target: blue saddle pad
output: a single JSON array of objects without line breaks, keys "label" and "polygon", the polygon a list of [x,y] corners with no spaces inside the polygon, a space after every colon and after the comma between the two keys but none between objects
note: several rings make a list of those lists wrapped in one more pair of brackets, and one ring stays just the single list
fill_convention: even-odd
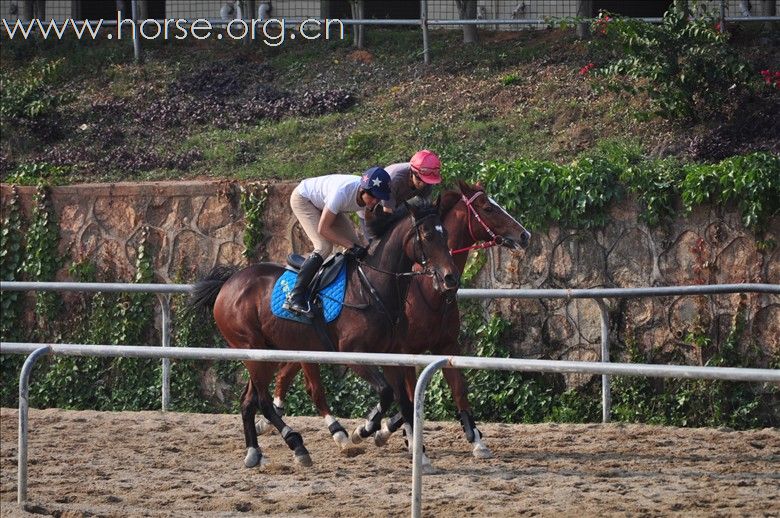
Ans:
[{"label": "blue saddle pad", "polygon": [[[346,261],[334,280],[327,286],[319,291],[317,295],[323,307],[325,322],[331,322],[340,315],[346,290]],[[278,317],[305,323],[311,323],[310,319],[285,310],[282,306],[294,286],[298,273],[290,270],[286,270],[275,283],[271,297],[271,309],[273,314]]]}]

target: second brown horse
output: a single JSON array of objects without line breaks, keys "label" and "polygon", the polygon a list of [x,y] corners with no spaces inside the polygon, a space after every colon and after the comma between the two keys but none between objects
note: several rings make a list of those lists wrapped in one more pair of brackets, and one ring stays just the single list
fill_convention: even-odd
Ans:
[{"label": "second brown horse", "polygon": [[[530,242],[530,232],[478,186],[459,182],[459,191],[444,191],[438,205],[448,237],[448,245],[452,251],[458,273],[462,275],[467,259],[467,251],[474,247],[485,248],[496,244],[515,250],[524,249]],[[431,278],[415,277],[409,289],[404,311],[408,324],[405,332],[397,337],[392,352],[414,354],[427,353],[449,355],[463,354],[458,338],[460,327],[460,315],[457,305],[452,303],[452,297],[437,291]],[[490,458],[492,454],[482,441],[480,432],[475,424],[468,398],[466,382],[462,372],[456,369],[444,369],[443,374],[450,387],[457,409],[457,417],[461,422],[466,438],[471,445],[473,455],[478,458]],[[297,362],[284,365],[276,376],[274,405],[279,413],[283,412],[283,399],[302,365]],[[409,399],[413,399],[416,377],[414,368],[385,367],[384,372],[388,379],[403,378]],[[377,445],[384,445],[390,435],[404,424],[403,414],[399,414],[384,422],[382,428],[373,436]],[[324,399],[319,369],[315,366],[304,366],[307,390]],[[366,434],[352,433],[352,441],[357,442]],[[258,427],[262,430],[267,426],[261,422]],[[426,458],[422,460],[426,464],[430,461]],[[406,429],[408,438],[411,430]]]}]

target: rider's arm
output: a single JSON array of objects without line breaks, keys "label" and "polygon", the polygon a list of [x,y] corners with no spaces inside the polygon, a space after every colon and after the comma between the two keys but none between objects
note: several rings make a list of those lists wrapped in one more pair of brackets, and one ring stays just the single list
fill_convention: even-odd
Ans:
[{"label": "rider's arm", "polygon": [[335,230],[334,225],[336,221],[337,215],[326,208],[323,209],[321,217],[318,224],[318,233],[323,237],[332,243],[339,245],[345,248],[351,248],[355,243],[341,235]]}]

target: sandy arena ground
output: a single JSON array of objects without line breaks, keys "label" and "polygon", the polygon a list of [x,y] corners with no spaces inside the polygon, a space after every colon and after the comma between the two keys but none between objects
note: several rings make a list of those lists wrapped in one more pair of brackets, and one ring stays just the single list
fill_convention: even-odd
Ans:
[{"label": "sandy arena ground", "polygon": [[[17,410],[0,409],[0,513],[2,517],[44,515],[65,516],[288,516],[408,516],[410,511],[411,461],[398,435],[382,450],[367,442],[346,453],[340,452],[319,418],[289,418],[289,423],[302,434],[315,462],[312,468],[299,467],[278,435],[261,437],[261,446],[272,462],[260,470],[243,468],[244,445],[239,416],[148,412],[116,413],[51,409],[30,411],[29,502],[26,513],[17,507]],[[489,460],[474,460],[456,422],[426,424],[426,445],[436,470],[423,478],[423,516],[600,516],[605,515],[780,516],[780,429],[767,429],[741,432],[709,429],[686,429],[617,424],[563,425],[550,424],[530,425],[482,424],[482,429],[495,456]],[[359,422],[342,420],[350,430]]]}]

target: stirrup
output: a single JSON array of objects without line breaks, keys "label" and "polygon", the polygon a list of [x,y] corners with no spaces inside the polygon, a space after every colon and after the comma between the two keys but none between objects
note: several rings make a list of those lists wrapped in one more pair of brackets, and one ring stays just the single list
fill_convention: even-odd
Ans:
[{"label": "stirrup", "polygon": [[282,308],[299,315],[311,318],[313,315],[313,313],[310,301],[306,301],[306,306],[300,305],[288,299],[283,303]]}]

